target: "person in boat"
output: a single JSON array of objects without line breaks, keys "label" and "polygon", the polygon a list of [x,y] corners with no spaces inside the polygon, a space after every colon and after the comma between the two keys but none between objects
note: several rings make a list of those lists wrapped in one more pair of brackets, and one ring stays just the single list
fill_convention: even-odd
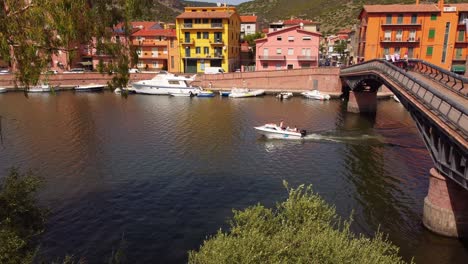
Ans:
[{"label": "person in boat", "polygon": [[281,120],[279,126],[280,128],[284,130],[285,128],[284,129],[284,124],[283,120]]}]

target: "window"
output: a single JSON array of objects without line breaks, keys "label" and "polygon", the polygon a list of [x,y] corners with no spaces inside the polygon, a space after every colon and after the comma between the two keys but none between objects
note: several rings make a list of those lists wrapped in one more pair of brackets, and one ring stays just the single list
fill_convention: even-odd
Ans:
[{"label": "window", "polygon": [[411,19],[411,24],[416,24],[417,22],[417,14],[412,14]]},{"label": "window", "polygon": [[266,69],[268,68],[268,63],[263,63],[262,66],[265,70]]},{"label": "window", "polygon": [[311,37],[309,36],[304,36],[303,35],[302,40],[309,41],[311,40]]},{"label": "window", "polygon": [[203,19],[202,22],[204,24],[208,24],[209,23],[209,19]]},{"label": "window", "polygon": [[201,52],[201,48],[199,47],[195,47],[195,52],[196,54],[200,54]]},{"label": "window", "polygon": [[392,31],[390,30],[386,30],[384,34],[384,41],[390,41],[391,39],[391,35]]},{"label": "window", "polygon": [[416,35],[416,31],[417,30],[413,29],[411,31],[410,29],[408,41],[415,41],[416,39],[415,40]]},{"label": "window", "polygon": [[201,19],[195,19],[195,22],[193,23],[197,24],[201,24]]},{"label": "window", "polygon": [[175,61],[174,56],[171,56],[171,68],[174,69],[175,65],[174,67]]},{"label": "window", "polygon": [[292,64],[288,64],[287,67],[288,71],[289,70],[293,69],[293,65]]},{"label": "window", "polygon": [[464,30],[460,30],[459,32],[458,30],[458,36],[457,41],[459,41],[463,42],[465,39],[465,32]]},{"label": "window", "polygon": [[152,48],[152,49],[151,53],[152,57],[158,57],[158,48]]},{"label": "window", "polygon": [[388,55],[390,53],[389,48],[390,47],[384,47],[383,51],[384,55]]},{"label": "window", "polygon": [[282,68],[282,64],[281,63],[277,63],[275,67],[277,71],[278,70],[281,70]]},{"label": "window", "polygon": [[397,18],[397,24],[402,24],[403,22],[403,14],[399,14]]},{"label": "window", "polygon": [[433,21],[437,20],[437,14],[431,14],[431,20]]},{"label": "window", "polygon": [[250,25],[247,25],[246,28],[249,29],[250,29]]},{"label": "window", "polygon": [[204,60],[201,60],[200,63],[200,70],[203,71],[205,70],[205,65]]},{"label": "window", "polygon": [[392,24],[392,15],[391,14],[387,14],[386,17],[386,24]]},{"label": "window", "polygon": [[432,28],[430,29],[429,30],[428,39],[434,39],[435,35],[435,30],[436,29]]},{"label": "window", "polygon": [[277,36],[277,41],[282,41],[282,36]]},{"label": "window", "polygon": [[401,48],[399,47],[395,47],[394,50],[395,55],[396,54],[400,54],[400,52]]},{"label": "window", "polygon": [[433,46],[428,46],[426,50],[426,56],[432,56],[433,52]]},{"label": "window", "polygon": [[197,39],[201,39],[201,32],[197,32]]},{"label": "window", "polygon": [[288,48],[288,55],[294,55],[294,49],[292,48]]},{"label": "window", "polygon": [[263,51],[263,56],[268,57],[269,52],[268,48],[264,48]]},{"label": "window", "polygon": [[446,24],[444,36],[444,40],[442,53],[442,57],[441,62],[444,63],[445,63],[447,53],[448,41],[449,34],[450,28],[450,22],[446,22]]},{"label": "window", "polygon": [[288,38],[288,42],[293,42],[294,40],[294,36],[289,36]]},{"label": "window", "polygon": [[455,53],[455,58],[458,59],[462,59],[463,49],[461,48],[456,48]]},{"label": "window", "polygon": [[157,61],[156,61],[152,63],[152,67],[154,68],[158,68],[158,66],[159,66]]},{"label": "window", "polygon": [[170,48],[174,48],[174,42],[171,38],[170,43]]},{"label": "window", "polygon": [[204,54],[209,54],[209,47],[204,47]]},{"label": "window", "polygon": [[281,48],[277,48],[276,53],[277,54],[282,54],[282,49]]},{"label": "window", "polygon": [[209,33],[207,32],[203,32],[203,39],[208,39],[209,37]]},{"label": "window", "polygon": [[397,29],[396,36],[396,41],[402,41],[403,31],[404,30],[399,29],[398,31]]},{"label": "window", "polygon": [[414,54],[414,47],[408,47],[408,58],[413,58]]},{"label": "window", "polygon": [[163,50],[163,54],[167,54],[168,52],[167,47],[164,47]]}]

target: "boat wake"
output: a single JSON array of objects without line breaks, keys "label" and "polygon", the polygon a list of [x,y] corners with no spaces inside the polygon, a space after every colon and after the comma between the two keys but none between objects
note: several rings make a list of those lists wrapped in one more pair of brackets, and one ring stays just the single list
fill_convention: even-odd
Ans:
[{"label": "boat wake", "polygon": [[335,133],[337,134],[325,133],[311,133],[302,138],[302,140],[311,141],[325,141],[339,143],[358,143],[360,144],[364,142],[369,143],[383,143],[383,137],[379,135],[357,134],[341,134]]}]

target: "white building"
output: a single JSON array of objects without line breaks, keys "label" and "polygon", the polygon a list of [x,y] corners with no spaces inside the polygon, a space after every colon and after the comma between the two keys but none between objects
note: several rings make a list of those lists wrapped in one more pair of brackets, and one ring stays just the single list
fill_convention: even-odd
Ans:
[{"label": "white building", "polygon": [[244,36],[254,34],[257,32],[258,27],[257,16],[252,15],[250,16],[244,15],[246,16],[240,16],[241,22],[241,38],[242,40]]}]

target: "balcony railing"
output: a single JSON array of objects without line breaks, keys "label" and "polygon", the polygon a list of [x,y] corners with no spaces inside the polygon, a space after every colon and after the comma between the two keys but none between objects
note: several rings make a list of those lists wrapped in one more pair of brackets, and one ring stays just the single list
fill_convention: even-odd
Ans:
[{"label": "balcony railing", "polygon": [[395,43],[418,43],[420,42],[420,38],[409,37],[405,39],[406,38],[394,38],[394,39],[387,37],[385,37],[380,39],[380,42]]},{"label": "balcony railing", "polygon": [[137,40],[133,40],[132,43],[135,46],[166,46],[168,45],[168,41],[164,40],[145,40],[141,41]]},{"label": "balcony railing", "polygon": [[204,54],[189,54],[185,56],[184,57],[184,58],[193,59],[212,59],[210,60],[217,59],[222,59],[225,57],[221,54],[223,53],[214,52],[216,53]]},{"label": "balcony railing", "polygon": [[274,61],[285,60],[285,56],[283,55],[259,55],[259,60],[270,60]]},{"label": "balcony railing", "polygon": [[456,56],[456,57],[452,59],[452,61],[461,62],[465,62],[466,61],[466,57],[458,56]]},{"label": "balcony railing", "polygon": [[297,56],[297,59],[300,61],[317,61],[317,56],[299,55],[301,56]]},{"label": "balcony railing", "polygon": [[222,39],[210,39],[210,44],[213,45],[224,45],[224,43]]},{"label": "balcony railing", "polygon": [[191,38],[193,39],[189,39],[185,38],[181,40],[184,41],[180,44],[185,45],[193,45],[195,43],[195,39]]},{"label": "balcony railing", "polygon": [[411,26],[416,26],[420,27],[422,24],[422,20],[416,21],[410,21],[410,23],[402,23],[404,22],[398,23],[387,23],[387,21],[383,20],[381,20],[381,26],[383,27],[394,26],[392,27],[399,26],[406,26],[404,27]]},{"label": "balcony railing", "polygon": [[188,23],[184,23],[182,26],[182,28],[187,29],[203,29],[218,28],[222,28],[223,26],[223,24],[222,23],[218,23],[200,24]]}]

